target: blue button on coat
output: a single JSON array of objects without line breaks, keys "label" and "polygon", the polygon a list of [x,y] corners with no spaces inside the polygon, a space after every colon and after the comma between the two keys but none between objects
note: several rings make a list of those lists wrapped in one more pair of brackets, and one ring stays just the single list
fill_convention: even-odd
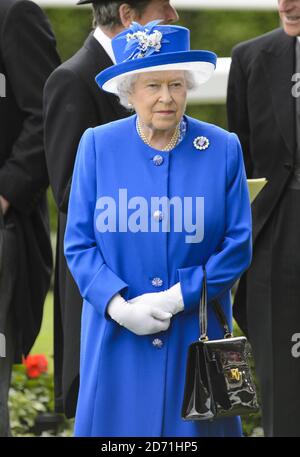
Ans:
[{"label": "blue button on coat", "polygon": [[[164,160],[159,167],[153,166],[153,158],[158,152],[143,142],[136,132],[136,115],[129,118],[87,130],[82,137],[77,154],[72,183],[64,244],[67,262],[83,298],[80,371],[80,389],[75,424],[75,436],[187,436],[241,436],[240,418],[235,417],[211,421],[183,421],[181,414],[188,346],[199,337],[198,311],[203,278],[202,265],[206,266],[208,282],[208,299],[218,298],[230,322],[232,318],[230,288],[251,262],[251,216],[249,198],[240,144],[237,136],[218,127],[186,117],[187,132],[182,142],[170,152],[159,151]],[[145,336],[138,336],[113,321],[107,313],[107,306],[113,295],[119,292],[127,299],[149,292],[157,292],[157,287],[151,283],[155,276],[163,281],[163,291],[180,281],[185,310],[172,317],[168,331]],[[152,197],[166,197],[172,202],[182,203],[182,214],[176,213],[171,203],[163,221],[153,221]],[[208,334],[210,338],[222,338],[222,330],[210,306],[208,312]],[[194,224],[197,217],[197,203],[201,219],[197,219],[198,238],[191,238],[192,228],[185,224],[184,211],[191,208]],[[208,137],[210,146],[202,151],[194,148],[193,141],[200,136]],[[156,337],[164,343],[159,350],[152,344]]]}]

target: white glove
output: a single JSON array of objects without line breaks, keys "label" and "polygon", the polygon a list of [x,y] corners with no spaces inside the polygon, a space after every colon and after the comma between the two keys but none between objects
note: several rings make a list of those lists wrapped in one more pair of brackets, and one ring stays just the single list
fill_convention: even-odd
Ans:
[{"label": "white glove", "polygon": [[133,304],[137,304],[142,307],[144,306],[151,305],[161,310],[172,314],[173,316],[179,312],[184,310],[184,304],[182,295],[181,291],[180,282],[168,289],[164,291],[152,293],[146,293],[129,300],[129,303]]},{"label": "white glove", "polygon": [[167,330],[169,327],[172,314],[156,308],[153,303],[145,304],[145,306],[141,306],[140,303],[131,303],[126,301],[120,294],[116,294],[110,301],[107,308],[107,312],[113,320],[115,320],[118,324],[123,326],[137,335],[147,335],[156,333]]}]

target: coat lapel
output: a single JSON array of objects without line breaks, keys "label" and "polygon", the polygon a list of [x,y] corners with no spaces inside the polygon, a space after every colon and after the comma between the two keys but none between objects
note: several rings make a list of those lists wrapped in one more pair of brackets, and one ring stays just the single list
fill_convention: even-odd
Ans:
[{"label": "coat lapel", "polygon": [[277,40],[274,40],[269,48],[262,50],[261,55],[265,74],[268,81],[268,85],[270,89],[273,106],[279,130],[288,148],[292,155],[294,154],[296,141],[295,132],[295,100],[292,94],[292,88],[295,83],[291,81],[295,70],[295,38],[288,36],[282,29],[282,33],[278,36]]},{"label": "coat lapel", "polygon": [[[84,46],[91,55],[92,57],[91,62],[92,60],[93,69],[92,71],[95,77],[98,73],[107,68],[114,65],[111,59],[97,40],[94,37],[92,32],[88,37],[84,44]],[[112,108],[116,115],[116,118],[124,118],[130,114],[119,102],[118,98],[114,94],[105,93],[111,104]],[[97,92],[102,90],[97,86],[97,84],[95,81],[95,88]]]}]

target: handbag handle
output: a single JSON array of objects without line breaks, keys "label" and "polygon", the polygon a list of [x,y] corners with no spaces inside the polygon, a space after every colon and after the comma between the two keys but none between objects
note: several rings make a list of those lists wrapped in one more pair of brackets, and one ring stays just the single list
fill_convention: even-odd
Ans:
[{"label": "handbag handle", "polygon": [[[207,279],[206,270],[203,265],[203,284],[200,303],[199,312],[200,341],[208,341],[207,330]],[[224,333],[224,338],[229,338],[233,336],[230,329],[226,316],[222,308],[217,300],[213,300],[211,303],[217,318],[223,329]]]}]

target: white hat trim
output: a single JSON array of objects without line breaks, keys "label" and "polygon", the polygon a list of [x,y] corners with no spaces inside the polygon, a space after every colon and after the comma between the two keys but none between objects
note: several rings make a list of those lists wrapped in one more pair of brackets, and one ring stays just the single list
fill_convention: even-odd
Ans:
[{"label": "white hat trim", "polygon": [[202,62],[188,62],[174,63],[149,67],[138,69],[124,73],[113,78],[109,80],[103,84],[103,90],[116,94],[118,94],[118,90],[117,88],[120,81],[125,77],[130,75],[150,72],[159,71],[172,71],[181,70],[190,71],[193,75],[195,79],[196,84],[202,84],[208,81],[215,69],[215,66],[209,62]]}]

